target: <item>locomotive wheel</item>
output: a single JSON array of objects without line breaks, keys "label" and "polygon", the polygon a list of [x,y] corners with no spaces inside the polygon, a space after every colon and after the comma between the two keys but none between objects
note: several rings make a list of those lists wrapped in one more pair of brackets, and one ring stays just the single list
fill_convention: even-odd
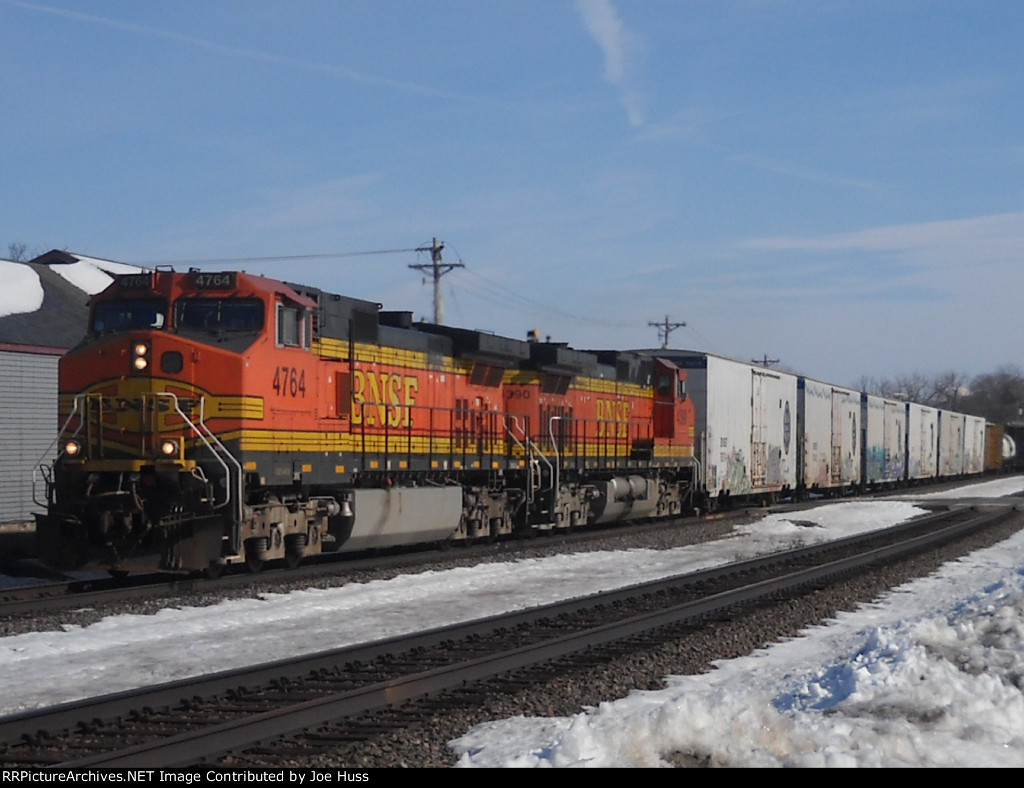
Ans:
[{"label": "locomotive wheel", "polygon": [[248,570],[253,573],[257,573],[261,571],[269,546],[269,539],[266,537],[253,537],[245,541],[245,560]]},{"label": "locomotive wheel", "polygon": [[291,569],[297,568],[305,554],[308,542],[307,534],[289,534],[285,539],[285,550],[287,566]]}]

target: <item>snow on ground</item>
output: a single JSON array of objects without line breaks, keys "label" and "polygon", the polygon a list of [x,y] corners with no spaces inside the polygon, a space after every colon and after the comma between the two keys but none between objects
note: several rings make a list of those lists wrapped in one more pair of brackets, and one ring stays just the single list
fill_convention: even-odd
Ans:
[{"label": "snow on ground", "polygon": [[0,317],[34,312],[40,308],[43,302],[44,292],[37,273],[30,267],[20,263],[0,260],[0,279],[3,283],[0,293]]},{"label": "snow on ground", "polygon": [[717,670],[698,676],[668,677],[666,690],[635,693],[570,718],[550,719],[514,718],[477,727],[452,744],[463,766],[584,766],[597,767],[660,766],[671,753],[690,753],[713,765],[738,767],[911,766],[1024,766],[1024,534],[945,568],[938,575],[908,584],[877,603],[748,657],[718,663]]},{"label": "snow on ground", "polygon": [[[61,632],[35,632],[0,639],[0,714],[292,656],[480,618],[722,564],[801,543],[812,543],[900,522],[925,511],[907,502],[853,502],[799,513],[802,527],[775,515],[729,539],[672,550],[608,551],[530,559],[406,575],[388,580],[226,601],[212,607],[164,609],[153,615],[111,616],[87,627],[74,627]],[[44,683],[19,681],[35,665],[45,665],[51,677]],[[860,513],[859,518],[844,514],[850,508]],[[210,652],[210,643],[217,643],[215,658]]]},{"label": "snow on ground", "polygon": [[[477,727],[453,744],[463,766],[656,766],[674,750],[691,751],[724,765],[1024,765],[1024,645],[1024,537],[1019,537],[945,568],[941,577],[914,582],[880,602],[752,657],[724,662],[704,676],[669,678],[666,690],[633,694],[568,719],[512,719]],[[905,501],[853,501],[803,511],[794,517],[771,515],[722,541],[665,551],[604,552],[515,561],[413,575],[332,589],[273,594],[201,608],[166,609],[149,616],[113,616],[86,627],[0,638],[0,714],[289,656],[350,644],[632,584],[800,544],[821,541],[890,525],[924,511]],[[1024,477],[961,488],[958,494],[994,497],[1022,490]],[[39,675],[44,667],[46,682],[23,682],[25,674]]]},{"label": "snow on ground", "polygon": [[[985,766],[1024,767],[1024,533],[1007,541],[952,563],[933,576],[907,584],[879,601],[751,656],[718,663],[714,671],[698,676],[668,677],[666,690],[634,693],[569,718],[516,718],[480,725],[452,743],[462,766],[650,767],[667,765],[673,753],[683,753],[711,765],[741,767]],[[978,495],[1012,493],[1003,481],[975,488]]]}]

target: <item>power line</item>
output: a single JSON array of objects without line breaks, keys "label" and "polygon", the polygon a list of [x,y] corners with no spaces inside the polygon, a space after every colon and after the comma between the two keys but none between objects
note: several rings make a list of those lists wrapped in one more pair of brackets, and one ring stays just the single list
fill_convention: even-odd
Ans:
[{"label": "power line", "polygon": [[669,347],[669,336],[677,329],[681,329],[687,323],[683,322],[669,322],[669,315],[665,315],[665,322],[649,322],[646,324],[655,326],[657,330],[657,338],[662,341],[662,349]]},{"label": "power line", "polygon": [[579,323],[609,327],[627,327],[634,324],[628,321],[617,321],[574,314],[534,299],[522,295],[509,289],[507,285],[488,278],[467,268],[465,272],[461,272],[456,276],[465,288],[475,291],[479,298],[506,306],[515,304],[547,315],[560,317]]},{"label": "power line", "polygon": [[223,264],[265,262],[296,260],[325,259],[363,256],[419,252],[425,250],[421,248],[373,250],[364,251],[324,253],[297,255],[283,255],[254,257],[187,259],[179,259],[159,261],[138,261],[139,264],[152,265],[170,265],[177,264],[182,265],[211,264],[215,263]]},{"label": "power line", "polygon": [[[441,269],[437,279],[456,268],[462,268],[470,279],[459,277],[464,286],[477,290],[478,296],[495,303],[507,305],[511,302],[551,315],[586,324],[616,327],[626,327],[632,324],[626,321],[618,321],[575,314],[512,291],[503,283],[499,283],[465,267],[458,253],[459,263],[452,264],[437,262]],[[409,248],[317,253],[293,255],[266,255],[262,256],[159,260],[155,261],[135,260],[135,264],[148,266],[167,265],[219,265],[344,258],[393,254],[434,252],[434,244],[438,246],[438,256],[443,248],[455,249],[451,245],[434,239],[432,244]],[[410,267],[433,272],[433,263]],[[439,316],[435,308],[435,323]],[[487,294],[494,298],[488,300]]]},{"label": "power line", "polygon": [[411,264],[407,267],[424,272],[431,271],[433,283],[433,321],[434,325],[441,325],[443,318],[443,306],[441,297],[440,284],[441,277],[457,268],[464,268],[465,266],[462,262],[456,263],[442,263],[441,253],[444,248],[444,242],[439,242],[435,236],[430,247],[421,247],[413,250],[417,252],[431,252],[431,264]]}]

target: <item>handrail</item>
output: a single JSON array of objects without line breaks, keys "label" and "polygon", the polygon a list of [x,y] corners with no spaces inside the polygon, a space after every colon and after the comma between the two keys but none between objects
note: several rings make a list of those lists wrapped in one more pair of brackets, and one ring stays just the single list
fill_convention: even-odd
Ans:
[{"label": "handrail", "polygon": [[[171,400],[175,412],[193,431],[210,451],[223,468],[229,481],[232,477],[231,470],[226,462],[222,459],[221,454],[229,458],[237,471],[236,478],[236,502],[234,510],[236,524],[242,521],[242,468],[240,463],[215,434],[205,425],[204,416],[205,397],[200,397],[199,407],[200,411],[198,425],[189,418],[179,406],[177,395],[169,392],[153,392],[154,396],[158,398],[163,397]],[[223,508],[231,502],[232,498],[230,486],[225,485],[225,500],[219,504],[213,504],[215,509]]]},{"label": "handrail", "polygon": [[[60,442],[62,436],[78,410],[80,399],[87,395],[79,394],[74,397],[72,409],[64,423],[60,428],[57,433],[33,468],[32,477],[32,498],[34,503],[39,506],[47,507],[50,503],[51,482],[47,479],[47,493],[45,502],[38,499],[36,491],[37,477],[43,467],[51,467],[53,463],[46,463],[47,457],[55,446]],[[72,437],[82,430],[80,425]]]},{"label": "handrail", "polygon": [[[532,459],[535,455],[548,466],[550,476],[554,479],[556,472],[554,466],[541,449],[527,434],[525,428],[519,424],[519,420],[513,415],[507,414],[514,424],[522,433],[527,445],[526,447],[519,441],[511,431],[509,431],[510,436],[527,452],[530,463],[536,462]],[[531,483],[528,489],[528,500],[532,501],[535,496],[533,496],[532,473],[530,475]]]},{"label": "handrail", "polygon": [[558,444],[555,437],[554,430],[554,424],[556,421],[560,422],[564,420],[564,416],[552,416],[549,420],[549,435],[555,455],[554,472],[552,478],[552,503],[553,509],[557,507],[560,479],[560,466],[561,462],[559,454]]}]

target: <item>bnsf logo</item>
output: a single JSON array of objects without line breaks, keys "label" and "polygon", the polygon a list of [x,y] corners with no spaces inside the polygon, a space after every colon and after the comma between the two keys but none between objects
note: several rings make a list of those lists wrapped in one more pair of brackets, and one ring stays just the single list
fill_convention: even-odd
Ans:
[{"label": "bnsf logo", "polygon": [[410,427],[412,422],[410,409],[414,406],[420,383],[416,377],[382,372],[355,370],[353,374],[353,387],[352,398],[355,405],[352,414],[352,423],[370,426]]},{"label": "bnsf logo", "polygon": [[[125,411],[142,412],[143,410],[160,413],[171,413],[174,409],[172,402],[169,398],[153,398],[147,399],[144,406],[142,398],[132,398],[105,396],[101,397],[90,397],[87,404],[91,410],[104,412]],[[197,411],[201,403],[201,399],[191,399],[179,398],[177,402],[179,407],[183,412],[190,413]]]},{"label": "bnsf logo", "polygon": [[623,438],[628,437],[628,429],[627,424],[629,420],[631,411],[631,403],[626,401],[597,399],[598,437],[612,437]]}]

